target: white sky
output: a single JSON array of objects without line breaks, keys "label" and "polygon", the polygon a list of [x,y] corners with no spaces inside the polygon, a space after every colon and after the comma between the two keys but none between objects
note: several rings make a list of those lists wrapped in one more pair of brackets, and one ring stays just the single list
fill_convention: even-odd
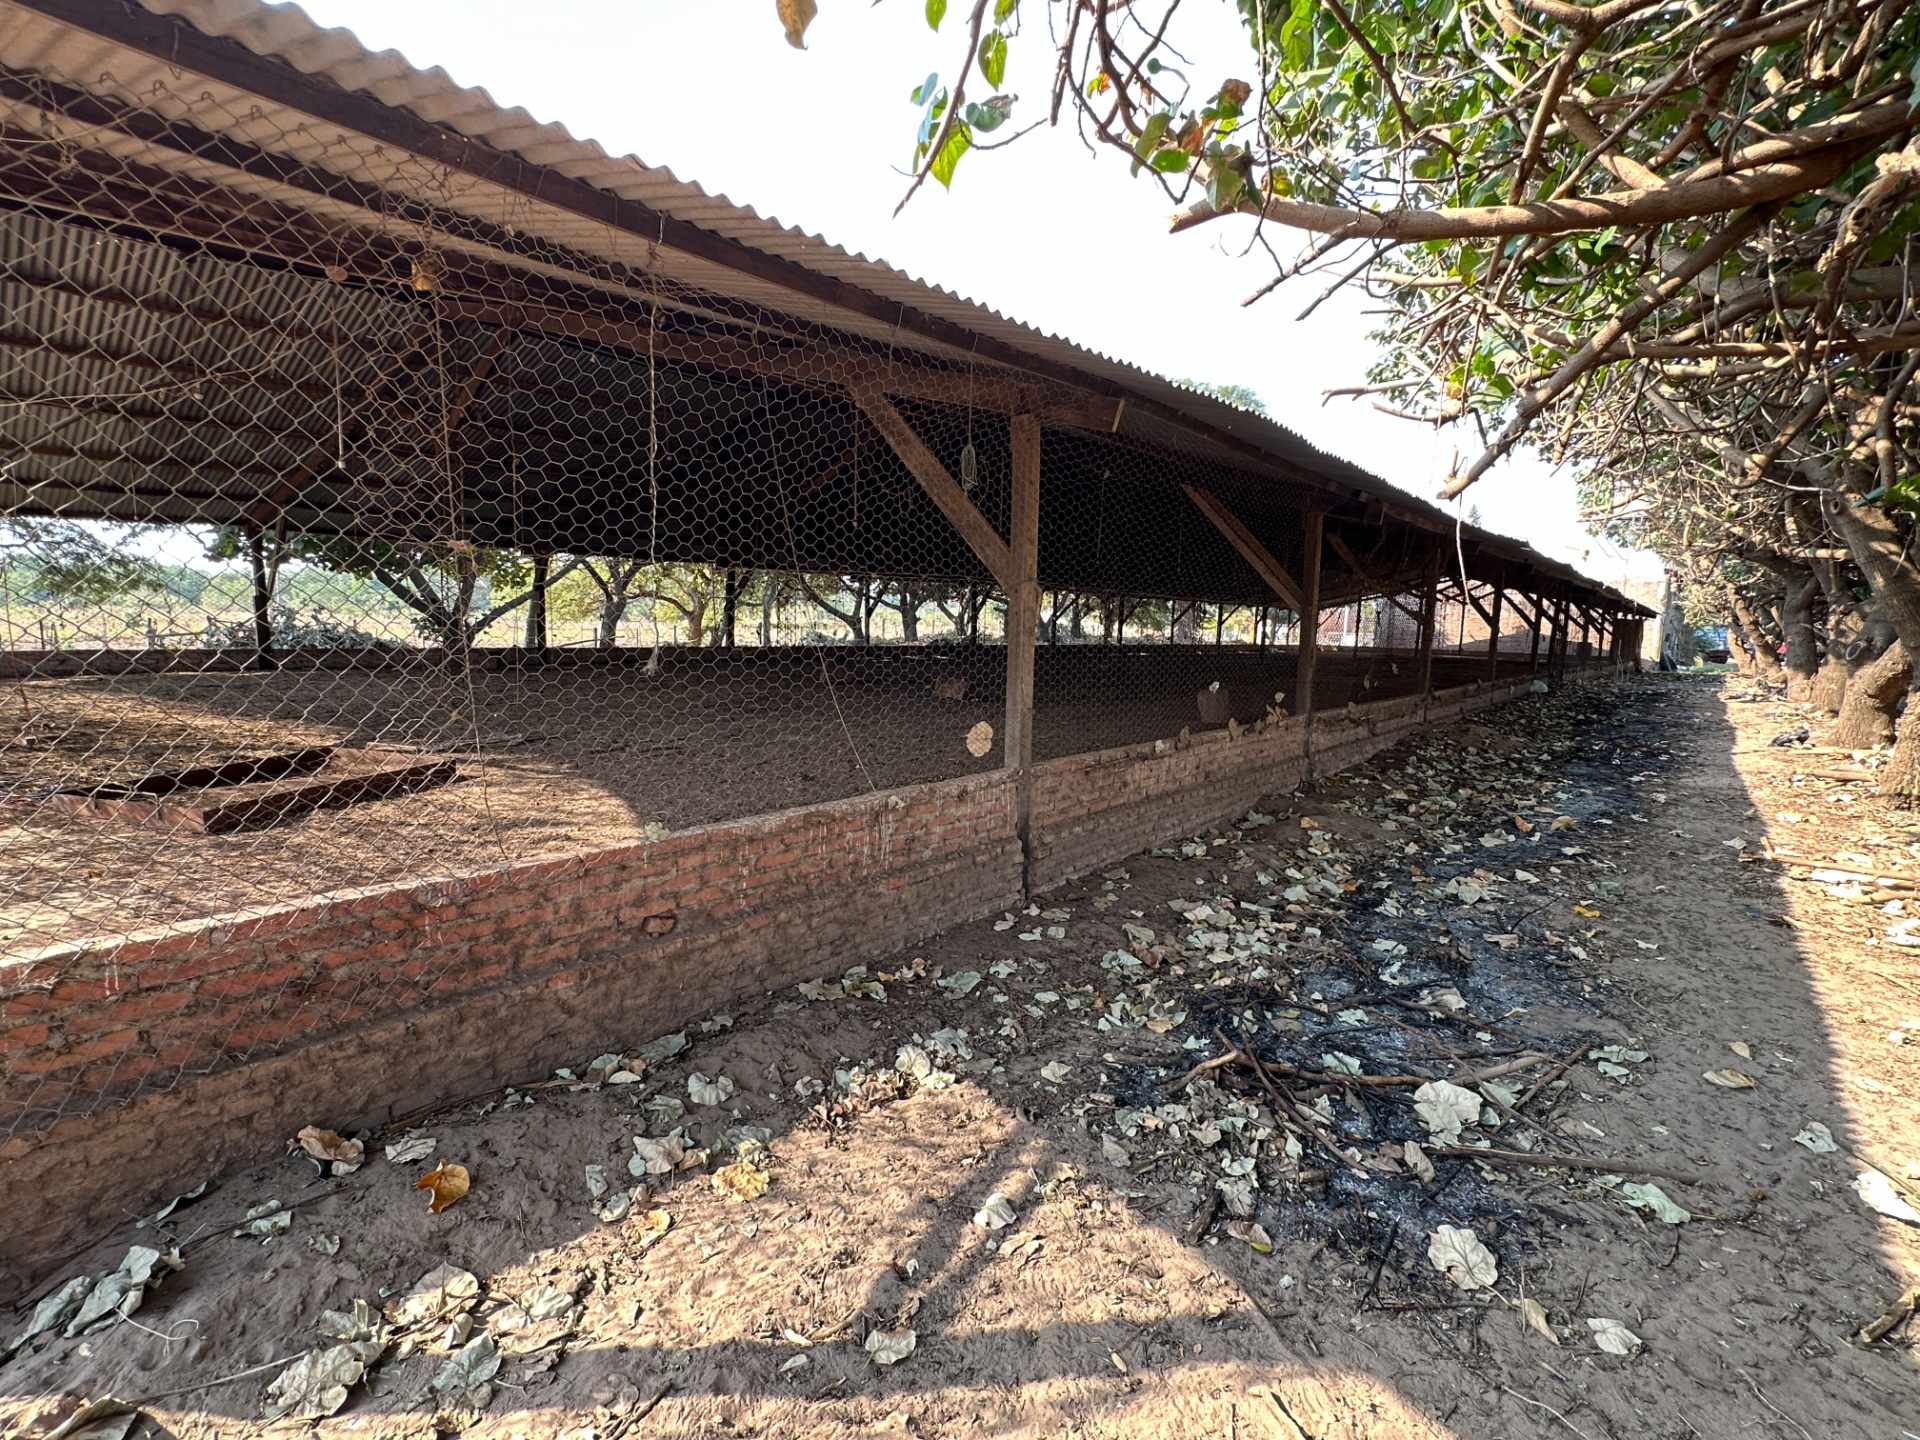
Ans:
[{"label": "white sky", "polygon": [[[370,48],[391,48],[528,111],[743,204],[1039,327],[1162,374],[1250,386],[1288,428],[1418,494],[1431,497],[1473,433],[1435,430],[1379,414],[1364,400],[1321,401],[1325,387],[1362,383],[1373,353],[1361,296],[1338,295],[1304,323],[1292,319],[1316,292],[1310,276],[1243,310],[1239,301],[1272,274],[1266,257],[1238,255],[1250,226],[1231,221],[1170,237],[1164,193],[1110,151],[1092,157],[1071,130],[1040,129],[1004,151],[966,156],[949,194],[930,181],[895,221],[919,113],[908,94],[930,70],[947,77],[964,43],[958,5],[938,36],[926,27],[921,0],[822,0],[803,53],[787,46],[771,0],[302,0],[317,22],[348,27]],[[1518,536],[1604,581],[1658,576],[1658,560],[1617,550],[1579,527],[1571,477],[1521,455],[1467,492],[1488,527]],[[1229,3],[1187,5],[1178,19],[1196,83],[1248,71],[1249,47]],[[1032,31],[1014,42],[1006,90],[1020,97],[1003,135],[1044,111],[1048,89],[1049,37]],[[1032,22],[1044,29],[1044,5],[1031,2]]]}]

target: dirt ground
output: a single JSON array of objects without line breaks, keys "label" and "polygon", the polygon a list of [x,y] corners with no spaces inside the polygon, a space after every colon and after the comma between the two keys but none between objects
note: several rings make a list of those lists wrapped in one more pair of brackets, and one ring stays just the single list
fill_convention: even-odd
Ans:
[{"label": "dirt ground", "polygon": [[[1268,796],[1234,828],[1154,851],[1043,898],[1043,911],[955,929],[884,964],[740,1006],[596,1067],[418,1121],[416,1159],[385,1158],[404,1133],[367,1136],[367,1164],[334,1178],[297,1153],[230,1176],[161,1220],[112,1236],[59,1279],[109,1273],[133,1245],[177,1247],[181,1263],[123,1323],[32,1341],[0,1369],[0,1428],[45,1436],[85,1397],[143,1402],[100,1434],[553,1437],[831,1436],[1732,1437],[1920,1434],[1920,1321],[1905,1319],[1872,1344],[1855,1336],[1920,1280],[1920,1227],[1876,1214],[1855,1182],[1920,1205],[1920,969],[1903,937],[1920,902],[1800,877],[1822,863],[1915,872],[1920,828],[1817,770],[1847,763],[1768,743],[1805,717],[1712,679],[1647,676],[1625,687],[1519,702],[1295,796]],[[365,1347],[307,1419],[264,1420],[276,1376],[322,1345],[325,1322]],[[1456,1137],[1509,1158],[1458,1157],[1431,1130],[1451,1097],[1400,1082],[1445,1077],[1474,1085]],[[438,1160],[466,1166],[472,1190],[436,1215],[412,1186]],[[232,1234],[267,1199],[291,1208],[284,1234]],[[428,1300],[407,1296],[439,1266],[458,1268]]]},{"label": "dirt ground", "polygon": [[[333,890],[405,880],[427,881],[478,867],[642,839],[645,835],[995,768],[1000,750],[970,755],[965,737],[980,720],[999,728],[1002,702],[992,685],[1005,653],[987,646],[958,661],[909,647],[855,653],[825,648],[815,652],[700,652],[650,678],[637,655],[629,665],[528,668],[494,658],[468,672],[422,663],[380,671],[188,672],[16,682],[0,694],[0,956],[68,940],[269,907]],[[53,790],[125,783],[145,776],[329,743],[452,756],[461,768],[454,785],[310,815],[269,829],[222,836],[170,835],[68,813],[38,802]],[[1035,715],[1035,753],[1042,760],[1169,736],[1198,723],[1194,675],[1211,674],[1205,653],[1127,649],[1125,683],[1101,675],[1102,647],[1081,647],[1080,695],[1041,693]],[[1343,704],[1342,675],[1354,670],[1377,699],[1413,680],[1409,660],[1327,661],[1322,701]],[[926,674],[972,666],[971,690],[957,700],[933,694]],[[1272,697],[1251,683],[1238,686],[1233,706],[1244,723],[1260,715]],[[1229,652],[1244,670],[1251,653]]]}]

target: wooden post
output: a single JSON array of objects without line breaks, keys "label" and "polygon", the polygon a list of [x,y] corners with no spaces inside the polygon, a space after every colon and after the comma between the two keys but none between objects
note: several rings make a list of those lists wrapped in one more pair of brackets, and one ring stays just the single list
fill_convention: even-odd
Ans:
[{"label": "wooden post", "polygon": [[1419,658],[1420,692],[1424,706],[1432,691],[1433,653],[1438,605],[1437,590],[1440,562],[1437,549],[1427,567],[1422,583],[1419,629]]},{"label": "wooden post", "polygon": [[1022,852],[1022,892],[1030,897],[1033,890],[1032,787],[1035,633],[1038,614],[1037,550],[1041,459],[1041,426],[1035,414],[1015,414],[1011,421],[1011,498],[1008,547],[1012,571],[1008,588],[1006,709],[1003,737],[1005,767],[1014,771],[1015,825]]},{"label": "wooden post", "polygon": [[547,647],[547,587],[551,556],[545,553],[535,553],[532,558],[532,583],[528,601],[525,626],[524,647],[531,652],[541,652]]},{"label": "wooden post", "polygon": [[1544,613],[1544,602],[1540,594],[1536,593],[1530,597],[1532,608],[1532,614],[1530,622],[1531,642],[1530,647],[1529,674],[1534,676],[1538,672],[1541,640],[1542,621]]},{"label": "wooden post", "polygon": [[1505,588],[1497,583],[1493,590],[1489,627],[1491,632],[1488,644],[1488,659],[1487,678],[1490,682],[1498,680],[1500,633],[1500,626]]},{"label": "wooden post", "polygon": [[252,619],[255,643],[254,647],[253,668],[263,670],[273,668],[272,646],[273,642],[272,623],[269,609],[271,594],[261,531],[255,526],[247,529],[247,545],[252,575]]},{"label": "wooden post", "polygon": [[1555,681],[1563,681],[1566,673],[1570,635],[1569,624],[1570,602],[1563,598],[1556,603],[1553,621],[1553,637],[1550,649],[1549,669]]},{"label": "wooden post", "polygon": [[1294,713],[1303,717],[1307,773],[1312,774],[1312,739],[1319,603],[1321,585],[1324,513],[1309,510],[1303,517],[1303,557],[1301,581],[1302,605],[1297,611],[1299,640],[1297,650]]}]

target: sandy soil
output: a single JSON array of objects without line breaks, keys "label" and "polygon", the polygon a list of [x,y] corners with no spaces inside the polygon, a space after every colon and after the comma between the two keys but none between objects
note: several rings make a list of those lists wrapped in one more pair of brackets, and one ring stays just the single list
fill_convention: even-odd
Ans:
[{"label": "sandy soil", "polygon": [[[185,1264],[122,1325],[34,1343],[0,1370],[0,1420],[48,1429],[83,1396],[149,1397],[133,1435],[260,1435],[268,1381],[318,1340],[321,1311],[391,1304],[437,1265],[477,1277],[464,1331],[431,1322],[396,1337],[320,1433],[345,1436],[1180,1436],[1899,1437],[1920,1422],[1915,1320],[1869,1346],[1853,1336],[1920,1278],[1920,1229],[1877,1216],[1850,1187],[1869,1166],[1920,1192],[1919,967],[1887,936],[1903,917],[1758,857],[1766,841],[1797,854],[1872,853],[1877,867],[1914,869],[1915,829],[1767,740],[1798,717],[1779,704],[1729,701],[1712,681],[1650,677],[1617,693],[1526,701],[1382,759],[1310,795],[1269,797],[1238,827],[1135,859],[1046,898],[1047,912],[956,929],[864,975],[784,993],[688,1028],[684,1053],[627,1067],[636,1083],[537,1088],[419,1120],[434,1155],[469,1167],[473,1190],[439,1215],[409,1188],[431,1158],[320,1180],[301,1156],[265,1161],[157,1224],[109,1237],[73,1273],[111,1271],[131,1243],[179,1244]],[[1370,1078],[1511,1070],[1464,1139],[1617,1166],[1692,1212],[1677,1225],[1635,1208],[1605,1170],[1473,1162],[1439,1153],[1404,1086],[1355,1084],[1343,1056]],[[706,1155],[655,1178],[624,1221],[596,1220],[587,1166],[624,1190],[633,1135],[660,1140],[678,1125]],[[1467,1292],[1435,1270],[1429,1240],[1441,1224],[1471,1229],[1498,1264],[1491,1286]],[[485,1334],[503,1357],[486,1394],[432,1392],[445,1346]],[[231,1238],[244,1212],[270,1197],[296,1205],[286,1234]],[[730,1198],[708,1173],[741,1162],[771,1182],[755,1199]],[[1641,1343],[1629,1357],[1597,1349],[1589,1319],[1620,1321]],[[913,1331],[915,1352],[890,1367],[869,1358],[865,1337]],[[1261,1056],[1272,1090],[1243,1062],[1186,1077],[1233,1045]],[[1816,1154],[1792,1138],[1817,1120],[1839,1147]],[[1014,1214],[999,1230],[975,1222],[998,1192]],[[1702,1077],[1731,1067],[1756,1083],[1727,1090]],[[1407,1140],[1432,1149],[1433,1181],[1421,1180]]]}]

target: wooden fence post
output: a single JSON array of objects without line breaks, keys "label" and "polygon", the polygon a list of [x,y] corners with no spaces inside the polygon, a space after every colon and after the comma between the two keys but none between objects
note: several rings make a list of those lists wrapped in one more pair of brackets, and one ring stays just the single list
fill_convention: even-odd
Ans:
[{"label": "wooden fence post", "polygon": [[1036,415],[1016,413],[1011,420],[1012,490],[1008,545],[1012,572],[1008,583],[1007,658],[1004,765],[1014,772],[1015,824],[1022,851],[1022,891],[1030,897],[1033,889],[1032,784],[1035,636],[1039,606],[1037,555],[1040,487],[1041,427]]},{"label": "wooden fence post", "polygon": [[1488,648],[1487,678],[1490,682],[1498,680],[1500,630],[1504,593],[1504,586],[1496,584],[1493,590]]},{"label": "wooden fence post", "polygon": [[1303,717],[1303,742],[1308,777],[1312,775],[1312,736],[1314,708],[1314,684],[1317,665],[1317,637],[1324,526],[1324,513],[1309,510],[1303,516],[1303,559],[1301,579],[1301,603],[1297,611],[1298,637],[1294,710]]}]

